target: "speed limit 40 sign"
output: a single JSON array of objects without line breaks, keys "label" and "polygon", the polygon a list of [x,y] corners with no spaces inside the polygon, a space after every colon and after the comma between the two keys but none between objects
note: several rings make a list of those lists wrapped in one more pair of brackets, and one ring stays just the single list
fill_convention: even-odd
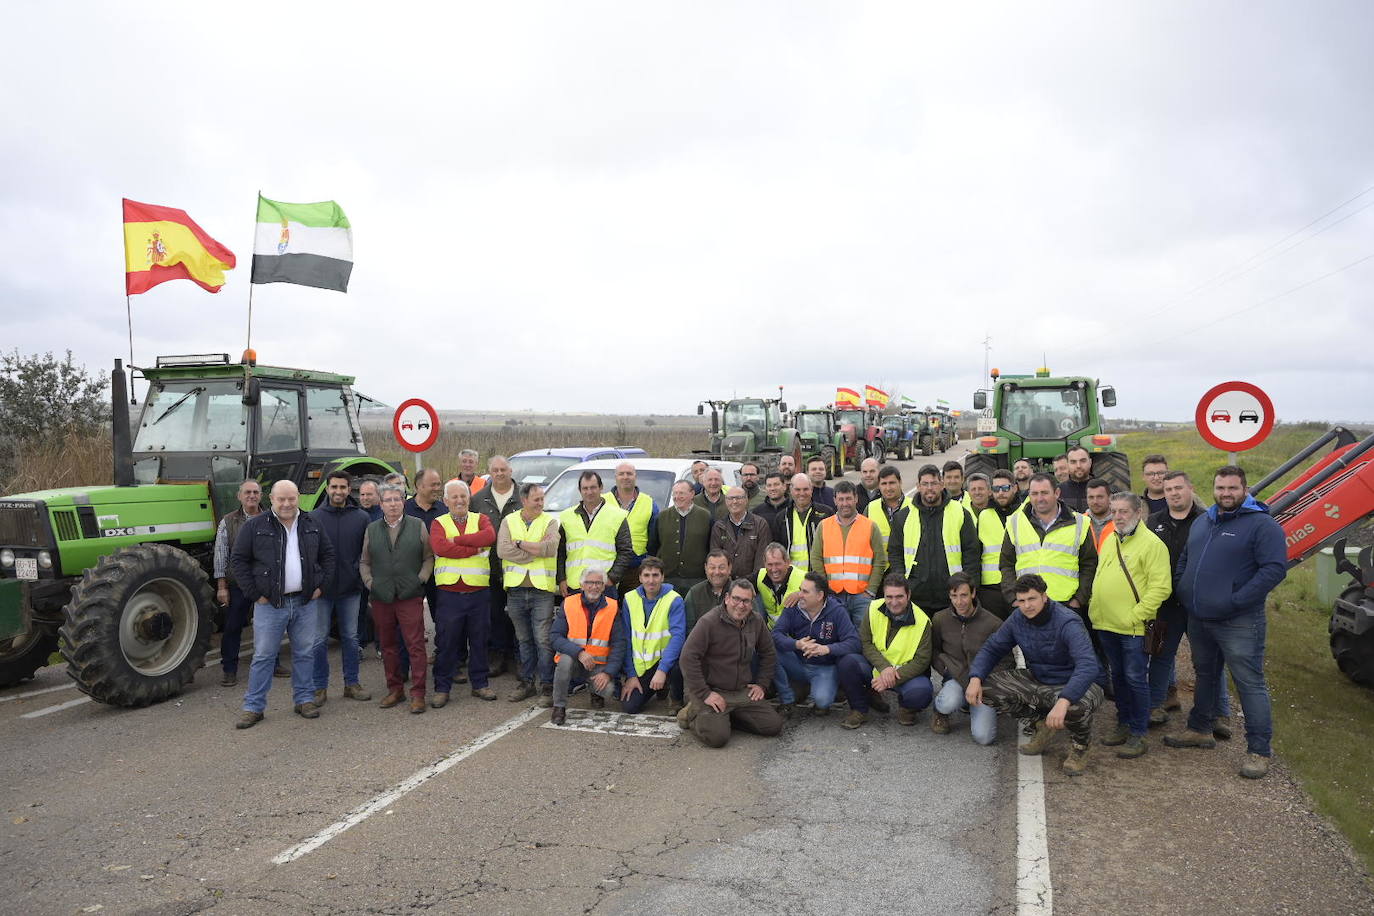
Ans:
[{"label": "speed limit 40 sign", "polygon": [[423,452],[433,446],[439,436],[439,420],[437,412],[428,402],[414,397],[399,405],[393,417],[393,434],[398,443],[406,450],[417,453]]}]

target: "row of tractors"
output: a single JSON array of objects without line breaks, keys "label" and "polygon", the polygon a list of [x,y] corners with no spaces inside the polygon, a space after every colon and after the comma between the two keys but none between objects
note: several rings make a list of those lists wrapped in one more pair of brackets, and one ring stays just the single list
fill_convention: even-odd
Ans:
[{"label": "row of tractors", "polygon": [[947,451],[958,439],[957,419],[945,408],[920,410],[910,409],[883,411],[875,408],[845,407],[800,408],[790,412],[781,398],[744,398],[702,401],[697,407],[700,416],[710,409],[711,427],[709,447],[697,453],[704,456],[756,463],[765,474],[777,467],[783,455],[791,455],[799,470],[812,458],[820,457],[826,464],[828,479],[842,475],[847,468],[857,469],[866,458],[909,460],[918,455],[928,456]]}]

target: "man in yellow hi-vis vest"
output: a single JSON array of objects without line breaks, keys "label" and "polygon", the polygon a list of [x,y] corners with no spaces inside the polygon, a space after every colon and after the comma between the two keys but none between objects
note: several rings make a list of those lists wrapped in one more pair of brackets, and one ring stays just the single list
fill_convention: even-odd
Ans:
[{"label": "man in yellow hi-vis vest", "polygon": [[883,580],[883,598],[873,599],[860,627],[861,652],[841,657],[838,664],[839,680],[849,700],[851,711],[842,724],[846,728],[857,728],[867,721],[869,706],[886,713],[889,707],[882,694],[889,689],[896,693],[899,709],[898,721],[904,725],[914,725],[918,712],[930,705],[934,691],[929,675],[932,653],[932,632],[927,615],[912,603],[906,578],[895,572]]},{"label": "man in yellow hi-vis vest", "polygon": [[622,670],[623,684],[620,696],[624,713],[640,713],[655,695],[670,686],[668,715],[676,715],[683,705],[683,683],[678,661],[687,633],[686,611],[682,598],[664,579],[662,560],[648,555],[640,565],[640,585],[623,596],[620,611],[628,645]]},{"label": "man in yellow hi-vis vest", "polygon": [[431,522],[430,541],[435,557],[434,580],[437,586],[437,604],[432,613],[435,625],[434,695],[429,702],[432,708],[441,708],[448,703],[460,652],[465,644],[468,650],[468,670],[472,695],[485,700],[496,700],[496,693],[488,684],[487,646],[490,617],[489,597],[490,569],[489,551],[496,538],[495,528],[484,514],[470,511],[470,490],[465,482],[453,478],[444,485],[444,502],[449,511]]},{"label": "man in yellow hi-vis vest", "polygon": [[512,702],[519,702],[535,695],[537,682],[542,705],[551,704],[553,677],[553,654],[550,640],[556,587],[555,566],[560,530],[558,519],[543,511],[545,490],[541,485],[527,482],[519,487],[521,509],[503,518],[498,532],[497,553],[502,562],[503,579],[506,591],[506,612],[514,627],[519,654],[519,682],[508,698]]},{"label": "man in yellow hi-vis vest", "polygon": [[999,562],[1004,596],[1011,602],[1015,600],[1013,586],[1019,576],[1035,573],[1046,581],[1048,597],[1076,611],[1087,627],[1087,608],[1098,560],[1089,520],[1060,501],[1058,484],[1051,475],[1039,473],[1032,476],[1024,505],[1006,518],[1006,530]]},{"label": "man in yellow hi-vis vest", "polygon": [[592,565],[600,566],[606,573],[606,593],[612,597],[619,597],[615,587],[634,559],[633,543],[625,511],[603,498],[603,483],[600,474],[595,471],[583,471],[579,477],[580,503],[560,513],[561,538],[556,561],[556,572],[559,594],[563,597],[576,592],[580,587],[582,571]]}]

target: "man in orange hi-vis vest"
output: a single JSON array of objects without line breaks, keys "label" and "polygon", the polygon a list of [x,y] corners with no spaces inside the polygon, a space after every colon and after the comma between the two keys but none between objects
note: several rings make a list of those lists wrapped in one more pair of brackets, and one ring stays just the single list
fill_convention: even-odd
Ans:
[{"label": "man in orange hi-vis vest", "polygon": [[822,520],[811,543],[810,569],[824,572],[831,593],[845,608],[857,629],[867,614],[880,586],[885,560],[882,534],[872,520],[857,512],[857,489],[851,481],[841,480],[834,487],[836,514]]}]

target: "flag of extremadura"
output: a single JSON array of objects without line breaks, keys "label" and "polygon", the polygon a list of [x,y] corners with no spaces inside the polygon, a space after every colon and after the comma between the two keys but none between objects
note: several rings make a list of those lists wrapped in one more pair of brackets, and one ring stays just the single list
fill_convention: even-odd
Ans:
[{"label": "flag of extremadura", "polygon": [[255,284],[282,282],[346,292],[353,263],[350,222],[335,201],[299,204],[274,201],[259,196],[251,280]]}]

